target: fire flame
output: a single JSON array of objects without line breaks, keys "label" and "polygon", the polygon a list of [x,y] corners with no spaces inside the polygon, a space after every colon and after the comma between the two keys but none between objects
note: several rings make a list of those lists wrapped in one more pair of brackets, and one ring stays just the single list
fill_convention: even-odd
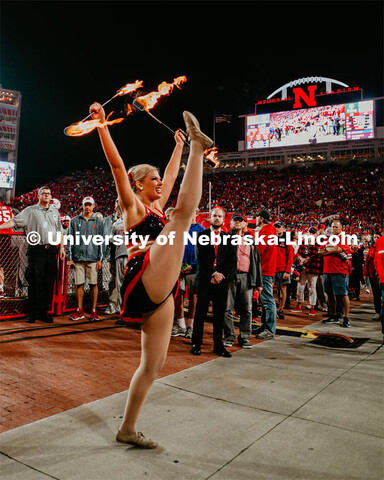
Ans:
[{"label": "fire flame", "polygon": [[122,122],[125,118],[118,118],[113,120],[109,120],[109,119],[113,112],[111,112],[103,123],[100,119],[94,119],[82,122],[79,122],[69,126],[65,131],[66,134],[70,136],[82,136],[87,134],[97,128],[103,128],[107,126]]},{"label": "fire flame", "polygon": [[136,100],[143,108],[143,109],[148,110],[154,107],[160,97],[165,95],[169,95],[173,90],[175,86],[180,89],[179,85],[187,81],[186,76],[182,76],[175,78],[173,83],[162,82],[158,87],[158,92],[152,92],[146,95],[137,97]]},{"label": "fire flame", "polygon": [[208,165],[213,167],[216,168],[218,167],[220,163],[218,157],[218,147],[214,147],[204,151],[204,155],[206,160],[208,160]]},{"label": "fire flame", "polygon": [[143,81],[136,80],[135,83],[126,85],[117,91],[115,97],[118,96],[125,95],[134,91],[143,86]]},{"label": "fire flame", "polygon": [[[148,110],[152,108],[160,97],[171,93],[174,87],[180,88],[179,85],[187,80],[185,76],[181,76],[174,79],[173,83],[168,83],[164,82],[159,85],[157,92],[152,92],[146,95],[137,97],[137,100],[139,104],[143,109]],[[65,129],[65,134],[71,136],[82,136],[87,134],[97,128],[103,128],[107,126],[122,122],[125,118],[120,118],[113,120],[108,120],[113,112],[111,112],[103,123],[98,119],[94,119],[86,121],[81,121],[70,126]],[[143,85],[143,81],[136,80],[134,84],[128,84],[118,90],[114,97],[107,101],[104,105],[109,102],[115,97],[128,94],[142,87]],[[127,106],[127,116],[136,110],[129,103]]]},{"label": "fire flame", "polygon": [[128,103],[126,106],[127,112],[126,114],[127,116],[130,115],[130,114],[135,112],[135,110],[133,106]]}]

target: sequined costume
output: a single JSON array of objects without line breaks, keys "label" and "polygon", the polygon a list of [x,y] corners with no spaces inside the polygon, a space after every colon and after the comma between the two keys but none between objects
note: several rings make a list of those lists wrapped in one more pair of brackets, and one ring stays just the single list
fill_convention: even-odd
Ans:
[{"label": "sequined costume", "polygon": [[[142,282],[141,277],[149,261],[150,249],[143,253],[138,252],[130,256],[126,266],[124,279],[121,290],[122,302],[122,307],[120,315],[121,319],[126,322],[141,322],[143,314],[154,310],[166,300],[166,297],[161,303],[157,304],[151,301]],[[146,216],[138,223],[132,227],[127,233],[131,237],[133,233],[144,237],[149,235],[148,240],[155,240],[162,230],[165,224],[165,217],[162,213],[160,215],[145,206]],[[168,296],[172,293],[176,297],[178,286],[178,281],[173,290]],[[133,244],[127,244],[129,248]]]}]

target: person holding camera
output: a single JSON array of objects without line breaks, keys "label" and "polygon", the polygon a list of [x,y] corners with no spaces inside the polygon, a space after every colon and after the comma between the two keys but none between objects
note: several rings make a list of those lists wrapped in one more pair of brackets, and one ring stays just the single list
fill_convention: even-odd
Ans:
[{"label": "person holding camera", "polygon": [[328,300],[329,310],[331,315],[322,323],[330,324],[339,323],[336,310],[337,304],[337,300],[340,299],[343,306],[343,313],[344,317],[342,327],[346,328],[350,328],[349,313],[350,303],[348,295],[349,285],[349,278],[351,267],[350,263],[351,253],[350,246],[341,238],[342,228],[341,220],[332,220],[331,229],[332,236],[339,236],[339,242],[336,246],[328,242],[318,252],[323,258],[323,265],[324,288],[325,292],[328,296]]}]

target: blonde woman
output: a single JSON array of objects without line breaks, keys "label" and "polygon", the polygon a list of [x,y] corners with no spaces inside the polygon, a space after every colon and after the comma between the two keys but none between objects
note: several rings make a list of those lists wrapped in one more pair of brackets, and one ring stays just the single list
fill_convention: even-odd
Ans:
[{"label": "blonde woman", "polygon": [[[162,180],[157,168],[146,164],[133,167],[128,172],[107,128],[98,129],[101,142],[115,181],[126,232],[130,235],[149,235],[149,242],[143,249],[133,243],[128,245],[128,262],[122,290],[123,304],[120,317],[126,321],[142,321],[142,345],[140,365],[132,377],[123,419],[116,437],[117,441],[138,446],[142,448],[156,448],[157,444],[137,431],[137,419],[151,387],[165,361],[173,325],[174,303],[173,296],[179,275],[185,246],[183,237],[190,227],[191,221],[201,197],[204,150],[212,145],[212,140],[202,133],[195,117],[190,112],[184,112],[183,115],[190,142],[189,160],[180,189],[176,205],[170,219],[166,224],[163,209],[171,192],[179,170],[185,136],[178,130],[175,134],[176,145]],[[90,108],[94,119],[105,120],[105,112],[99,103],[94,103]],[[161,244],[155,240],[160,234],[169,239],[166,243]]]}]

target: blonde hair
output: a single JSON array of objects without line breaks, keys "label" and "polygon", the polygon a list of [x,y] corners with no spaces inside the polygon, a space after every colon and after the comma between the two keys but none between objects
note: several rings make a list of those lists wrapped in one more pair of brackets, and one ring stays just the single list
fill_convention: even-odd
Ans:
[{"label": "blonde hair", "polygon": [[140,164],[130,168],[127,173],[130,178],[134,177],[133,178],[134,182],[131,181],[131,186],[134,192],[136,192],[136,186],[135,182],[140,181],[138,182],[142,182],[145,178],[151,171],[156,170],[160,173],[158,168],[152,165],[148,164]]}]

